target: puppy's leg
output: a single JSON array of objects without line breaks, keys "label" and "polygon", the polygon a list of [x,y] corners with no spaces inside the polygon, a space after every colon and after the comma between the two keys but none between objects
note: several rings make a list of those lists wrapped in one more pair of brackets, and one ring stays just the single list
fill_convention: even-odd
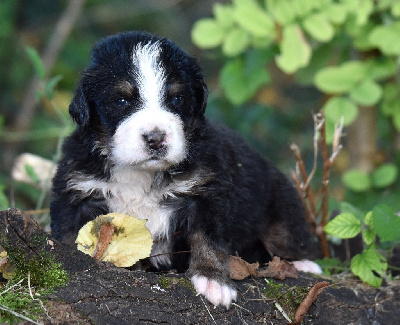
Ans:
[{"label": "puppy's leg", "polygon": [[203,233],[199,231],[193,234],[191,240],[191,256],[188,274],[198,294],[203,294],[214,306],[223,305],[228,309],[232,301],[236,300],[237,292],[233,287],[229,275],[229,258],[227,253],[211,244],[210,242]]},{"label": "puppy's leg", "polygon": [[275,168],[271,175],[272,182],[271,205],[269,209],[271,216],[271,221],[262,232],[260,238],[268,252],[272,255],[276,255],[289,260],[294,260],[294,266],[301,271],[314,273],[318,274],[322,273],[320,267],[314,262],[307,260],[298,260],[305,257],[309,251],[310,247],[310,235],[304,213],[304,208],[296,190],[286,177]]}]

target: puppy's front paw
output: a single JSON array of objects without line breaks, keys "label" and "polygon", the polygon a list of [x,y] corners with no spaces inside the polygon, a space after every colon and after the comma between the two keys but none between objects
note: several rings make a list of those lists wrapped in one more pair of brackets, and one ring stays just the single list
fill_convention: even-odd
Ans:
[{"label": "puppy's front paw", "polygon": [[223,283],[221,283],[216,280],[212,279],[199,275],[193,275],[191,279],[197,293],[202,294],[215,306],[222,305],[229,309],[231,302],[236,300],[237,296],[237,291],[228,285]]},{"label": "puppy's front paw", "polygon": [[293,261],[293,264],[297,270],[310,273],[318,274],[322,274],[322,270],[319,265],[312,261],[308,260],[302,260],[300,261]]}]

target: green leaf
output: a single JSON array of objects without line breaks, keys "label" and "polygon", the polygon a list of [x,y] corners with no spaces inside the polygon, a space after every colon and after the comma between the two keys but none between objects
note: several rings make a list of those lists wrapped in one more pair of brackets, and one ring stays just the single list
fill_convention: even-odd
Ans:
[{"label": "green leaf", "polygon": [[365,216],[364,221],[365,225],[369,226],[369,227],[373,228],[373,224],[372,215],[373,215],[372,211],[369,211]]},{"label": "green leaf", "polygon": [[239,25],[250,33],[255,36],[274,38],[275,34],[275,27],[273,21],[266,11],[261,8],[255,0],[234,0],[234,19]]},{"label": "green leaf", "polygon": [[341,202],[340,205],[340,211],[343,213],[349,213],[354,215],[357,219],[362,220],[364,219],[364,213],[360,210],[351,204],[347,202]]},{"label": "green leaf", "polygon": [[327,119],[334,123],[338,123],[343,117],[343,122],[345,126],[349,125],[357,118],[358,114],[358,109],[356,105],[348,99],[343,97],[333,97],[328,100],[325,104],[322,109],[324,112]]},{"label": "green leaf", "polygon": [[198,47],[206,49],[214,48],[220,45],[222,41],[225,36],[225,31],[223,27],[216,21],[213,19],[207,18],[199,20],[194,24],[191,35],[193,43],[197,45]]},{"label": "green leaf", "polygon": [[27,174],[30,178],[32,182],[36,184],[40,183],[40,180],[34,169],[31,165],[26,164],[24,167]]},{"label": "green leaf", "polygon": [[326,119],[325,126],[326,136],[326,140],[327,144],[332,144],[333,142],[335,128],[335,124],[337,123],[330,121],[332,120]]},{"label": "green leaf", "polygon": [[374,60],[373,60],[368,61],[369,68],[368,66],[367,78],[368,77],[374,80],[380,80],[388,78],[393,76],[397,73],[398,67],[397,63],[394,59],[387,57],[386,57]]},{"label": "green leaf", "polygon": [[364,230],[362,234],[363,239],[366,245],[370,245],[374,243],[375,241],[376,235],[375,231],[371,228],[368,228]]},{"label": "green leaf", "polygon": [[337,24],[341,24],[345,21],[347,16],[347,12],[346,8],[343,4],[337,3],[333,3],[329,6],[328,6],[324,13],[326,16],[332,23]]},{"label": "green leaf", "polygon": [[312,56],[308,64],[303,68],[302,68],[296,72],[296,78],[301,84],[310,85],[314,83],[315,74],[321,69],[327,66],[331,59],[334,48],[333,44],[331,43],[322,44],[318,47],[314,47],[312,52]]},{"label": "green leaf", "polygon": [[295,12],[297,17],[304,17],[308,15],[314,8],[316,4],[315,0],[295,0],[291,2],[291,4],[293,12]]},{"label": "green leaf", "polygon": [[240,57],[229,61],[225,64],[221,71],[220,82],[223,89],[228,99],[235,105],[239,105],[250,99],[260,87],[270,81],[270,76],[265,66],[268,58],[268,54],[266,51],[254,50],[247,53],[244,57]]},{"label": "green leaf", "polygon": [[332,258],[324,257],[323,259],[315,260],[313,261],[316,263],[322,268],[323,272],[323,274],[330,275],[332,274],[332,269],[333,271],[337,268],[341,266],[342,262],[337,258]]},{"label": "green leaf", "polygon": [[285,25],[291,22],[295,19],[295,11],[293,10],[292,5],[293,1],[287,0],[266,0],[266,6],[275,18],[275,20],[279,22],[280,24]]},{"label": "green leaf", "polygon": [[397,22],[390,25],[379,25],[375,28],[373,30],[370,35],[370,43],[379,48],[384,54],[391,55],[400,55],[400,22]]},{"label": "green leaf", "polygon": [[315,39],[318,41],[325,42],[331,40],[334,34],[334,30],[333,27],[325,15],[321,13],[316,13],[305,18],[303,22],[303,26],[308,33]]},{"label": "green leaf", "polygon": [[35,73],[40,80],[44,80],[46,76],[46,73],[45,68],[41,59],[38,53],[35,48],[30,47],[26,47],[25,49],[28,56],[30,60],[33,65]]},{"label": "green leaf", "polygon": [[53,99],[54,95],[54,89],[60,80],[63,78],[62,75],[57,75],[49,80],[46,84],[44,90],[44,92],[47,98],[52,99]]},{"label": "green leaf", "polygon": [[249,35],[245,30],[238,28],[234,28],[230,30],[230,31],[227,35],[223,43],[222,48],[223,53],[227,56],[230,57],[238,55],[241,53],[248,47],[250,39]]},{"label": "green leaf", "polygon": [[350,23],[348,22],[347,28],[351,28],[351,32],[348,32],[354,39],[353,43],[355,48],[361,51],[372,50],[375,46],[371,43],[370,38],[371,31],[375,28],[376,24],[372,23],[373,22],[368,22],[364,25],[360,26],[356,25],[351,27],[349,25]]},{"label": "green leaf", "polygon": [[234,22],[234,20],[233,15],[234,11],[232,6],[224,5],[220,3],[216,3],[213,7],[213,13],[217,21],[223,28],[228,29],[232,27]]},{"label": "green leaf", "polygon": [[382,242],[400,240],[400,218],[391,207],[384,205],[378,205],[373,208],[372,215],[373,225],[374,229]]},{"label": "green leaf", "polygon": [[361,224],[360,220],[356,218],[353,214],[349,213],[341,213],[330,221],[327,224],[324,228],[325,232],[332,235],[343,239],[348,238],[352,238],[358,235],[361,231]]},{"label": "green leaf", "polygon": [[315,76],[315,85],[322,91],[328,93],[341,93],[346,92],[350,90],[355,86],[357,82],[363,79],[367,71],[366,67],[363,62],[357,61],[352,61],[343,64],[337,67],[329,67],[321,69]]},{"label": "green leaf", "polygon": [[392,3],[391,12],[394,17],[400,17],[400,3],[399,1],[395,1]]},{"label": "green leaf", "polygon": [[397,113],[395,112],[400,112],[400,97],[399,84],[388,83],[384,85],[383,94],[383,99],[381,108],[384,115],[389,116],[390,116]]},{"label": "green leaf", "polygon": [[342,180],[345,186],[352,190],[356,192],[364,192],[368,190],[371,186],[371,181],[369,175],[365,172],[357,169],[353,169],[344,173],[342,177]]},{"label": "green leaf", "polygon": [[296,24],[297,25],[288,25],[283,28],[282,43],[281,41],[280,48],[281,54],[276,58],[276,62],[280,69],[289,74],[294,72],[300,68],[305,67],[309,63],[311,56],[311,49],[304,36],[302,31],[300,27]]},{"label": "green leaf", "polygon": [[394,111],[393,116],[393,122],[398,132],[399,131],[400,133],[400,110],[398,104],[398,102],[396,106],[397,110]]},{"label": "green leaf", "polygon": [[375,287],[380,287],[382,283],[382,279],[374,274],[374,271],[379,274],[382,274],[387,268],[387,264],[383,256],[378,253],[375,249],[368,249],[359,254],[354,256],[351,261],[351,268],[352,272],[362,280],[367,283]]},{"label": "green leaf", "polygon": [[0,210],[5,210],[9,208],[10,206],[8,199],[4,192],[5,189],[3,185],[0,185]]},{"label": "green leaf", "polygon": [[362,25],[366,24],[371,13],[373,12],[374,6],[373,0],[361,0],[363,1],[359,1],[358,6],[356,12],[357,18],[356,20],[358,25]]},{"label": "green leaf", "polygon": [[382,87],[371,79],[366,79],[354,86],[350,93],[350,97],[356,102],[361,105],[365,106],[369,106],[374,105],[379,101],[382,95]]},{"label": "green leaf", "polygon": [[372,182],[374,186],[379,188],[383,188],[387,187],[395,182],[397,178],[398,174],[398,169],[396,165],[392,164],[385,164],[376,169],[372,174]]},{"label": "green leaf", "polygon": [[341,3],[346,7],[347,11],[354,11],[358,9],[359,4],[359,0],[341,0]]}]

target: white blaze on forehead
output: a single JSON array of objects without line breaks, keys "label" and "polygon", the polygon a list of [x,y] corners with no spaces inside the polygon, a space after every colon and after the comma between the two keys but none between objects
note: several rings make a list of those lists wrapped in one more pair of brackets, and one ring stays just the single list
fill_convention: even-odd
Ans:
[{"label": "white blaze on forehead", "polygon": [[139,90],[139,93],[144,103],[144,108],[160,108],[162,104],[162,97],[164,92],[165,78],[165,74],[164,69],[159,59],[161,50],[159,41],[154,43],[148,43],[144,45],[140,43],[133,48],[133,64],[136,68],[134,71]]},{"label": "white blaze on forehead", "polygon": [[[134,47],[132,56],[133,72],[141,103],[137,110],[129,116],[125,117],[118,126],[113,137],[113,142],[112,157],[117,165],[123,165],[130,164],[139,166],[140,168],[152,170],[163,170],[174,164],[181,162],[186,157],[186,142],[182,120],[178,114],[168,111],[165,106],[164,99],[166,80],[166,73],[160,59],[161,49],[159,41],[154,43],[139,44]],[[143,136],[155,130],[158,130],[165,133],[165,138],[163,142],[165,153],[156,159],[153,159],[151,151]]]}]

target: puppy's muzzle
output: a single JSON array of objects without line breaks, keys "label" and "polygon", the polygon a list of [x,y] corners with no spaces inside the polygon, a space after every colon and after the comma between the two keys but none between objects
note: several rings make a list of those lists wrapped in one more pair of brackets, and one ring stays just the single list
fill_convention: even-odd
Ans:
[{"label": "puppy's muzzle", "polygon": [[142,134],[142,137],[147,146],[151,151],[156,152],[163,151],[165,148],[166,132],[162,131],[157,128],[149,132]]}]

